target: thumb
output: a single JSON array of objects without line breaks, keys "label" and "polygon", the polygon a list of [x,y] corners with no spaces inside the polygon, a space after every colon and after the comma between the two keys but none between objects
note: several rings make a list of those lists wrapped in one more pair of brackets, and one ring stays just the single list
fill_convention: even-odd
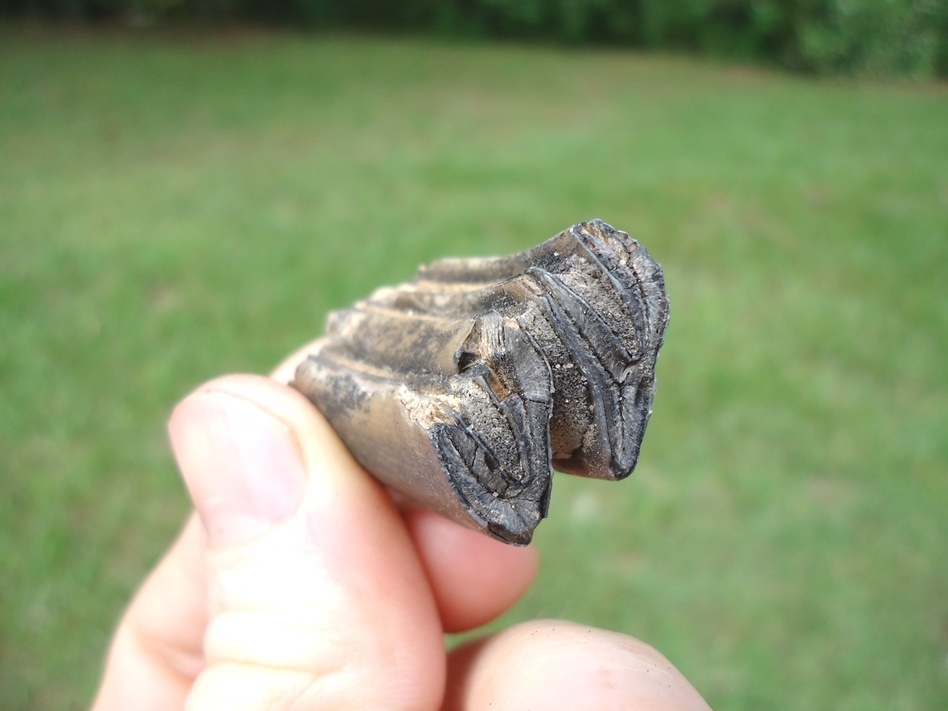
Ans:
[{"label": "thumb", "polygon": [[205,666],[188,697],[188,709],[263,709],[356,708],[437,709],[443,691],[445,662],[440,624],[429,586],[398,512],[381,487],[356,464],[321,416],[297,392],[261,377],[233,376],[214,381],[181,402],[169,423],[173,449],[208,539],[205,561],[209,593],[209,621],[204,642]]}]

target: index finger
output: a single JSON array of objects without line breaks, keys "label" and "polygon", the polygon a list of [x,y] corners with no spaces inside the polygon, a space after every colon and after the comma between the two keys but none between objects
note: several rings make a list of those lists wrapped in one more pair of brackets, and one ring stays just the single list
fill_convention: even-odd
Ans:
[{"label": "index finger", "polygon": [[[526,592],[536,575],[540,562],[534,546],[516,547],[498,542],[431,513],[415,509],[402,512],[411,538],[428,577],[445,632],[458,632],[472,629],[488,622],[506,611]],[[296,368],[321,344],[319,339],[301,347],[285,358],[270,375],[283,384],[292,381]]]}]

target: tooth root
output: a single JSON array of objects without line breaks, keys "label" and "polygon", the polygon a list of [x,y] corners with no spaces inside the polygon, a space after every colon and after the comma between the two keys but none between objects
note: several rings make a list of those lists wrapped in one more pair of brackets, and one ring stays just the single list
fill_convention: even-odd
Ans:
[{"label": "tooth root", "polygon": [[635,465],[651,409],[655,363],[668,319],[668,303],[661,269],[635,240],[597,219],[574,226],[531,250],[504,257],[441,260],[419,270],[414,280],[400,286],[380,289],[351,308],[330,315],[327,334],[298,368],[293,382],[324,414],[359,462],[403,499],[429,508],[470,527],[512,544],[527,544],[548,508],[553,469],[605,479],[623,479]]}]

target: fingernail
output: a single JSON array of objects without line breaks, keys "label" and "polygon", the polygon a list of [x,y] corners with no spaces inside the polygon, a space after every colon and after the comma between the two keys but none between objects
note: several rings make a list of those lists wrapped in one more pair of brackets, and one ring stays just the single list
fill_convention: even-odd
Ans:
[{"label": "fingernail", "polygon": [[306,480],[306,473],[295,437],[284,423],[250,401],[224,392],[210,390],[191,395],[177,407],[169,423],[170,440],[182,475],[211,543],[230,544],[244,541],[261,534],[285,518],[297,508],[303,496]]}]

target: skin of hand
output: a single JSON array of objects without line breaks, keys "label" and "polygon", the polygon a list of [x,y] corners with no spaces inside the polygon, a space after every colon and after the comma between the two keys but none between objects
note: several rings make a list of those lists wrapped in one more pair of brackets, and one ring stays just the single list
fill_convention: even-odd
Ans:
[{"label": "skin of hand", "polygon": [[507,610],[531,584],[538,566],[535,549],[510,547],[423,510],[400,511],[384,489],[354,461],[320,413],[286,383],[299,356],[293,355],[269,379],[258,376],[226,376],[202,386],[177,405],[168,424],[172,448],[195,509],[174,543],[140,588],[117,627],[93,710],[286,711],[290,710],[495,711],[535,709],[708,709],[700,695],[664,657],[646,644],[620,634],[560,621],[524,623],[446,653],[443,634],[474,629]]}]

